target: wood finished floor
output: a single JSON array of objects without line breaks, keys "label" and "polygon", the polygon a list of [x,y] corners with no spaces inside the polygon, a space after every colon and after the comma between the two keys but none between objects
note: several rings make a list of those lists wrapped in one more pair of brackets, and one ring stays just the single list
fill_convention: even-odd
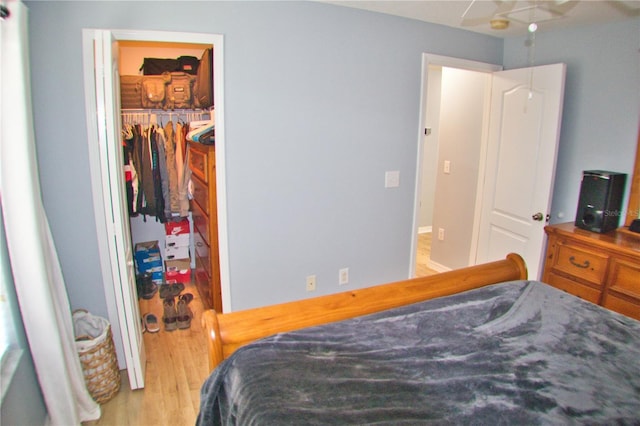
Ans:
[{"label": "wood finished floor", "polygon": [[[122,381],[120,391],[113,399],[102,405],[102,416],[99,420],[82,423],[87,426],[179,426],[194,425],[199,409],[199,394],[201,386],[208,374],[205,333],[200,322],[203,306],[194,284],[187,284],[183,294],[187,292],[194,294],[194,299],[189,305],[195,314],[190,329],[166,332],[162,326],[160,332],[143,334],[147,358],[145,381],[145,389],[131,391],[126,370],[121,371]],[[416,266],[416,276],[423,276],[438,273],[426,267],[430,252],[431,234],[419,234]],[[162,321],[162,303],[157,294],[150,300],[140,300],[141,314],[152,312]]]},{"label": "wood finished floor", "polygon": [[418,277],[432,275],[438,272],[426,266],[430,258],[432,233],[430,232],[428,233],[422,233],[418,235],[418,243],[416,259],[416,276]]},{"label": "wood finished floor", "polygon": [[[194,314],[190,329],[165,332],[163,325],[158,333],[147,333],[143,335],[147,359],[145,381],[145,389],[131,391],[126,370],[121,371],[122,380],[120,391],[113,399],[102,405],[102,416],[98,421],[84,422],[83,425],[135,426],[154,425],[180,426],[194,424],[199,410],[199,393],[203,382],[208,374],[208,368],[205,333],[200,322],[203,306],[194,284],[187,284],[182,294],[189,292],[193,294],[194,298],[189,305]],[[141,315],[147,312],[153,313],[161,320],[163,312],[161,300],[157,293],[151,300],[140,300]]]}]

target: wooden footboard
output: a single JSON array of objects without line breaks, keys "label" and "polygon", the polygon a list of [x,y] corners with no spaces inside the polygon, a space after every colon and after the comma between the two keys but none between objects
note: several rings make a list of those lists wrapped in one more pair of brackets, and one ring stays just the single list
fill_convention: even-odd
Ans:
[{"label": "wooden footboard", "polygon": [[524,261],[518,254],[510,254],[503,260],[469,267],[425,277],[411,279],[335,294],[224,314],[218,314],[212,310],[205,311],[202,318],[203,326],[207,329],[208,338],[209,366],[211,371],[238,348],[255,340],[274,334],[356,317],[426,300],[449,295],[501,282],[523,279],[527,279],[527,269]]}]

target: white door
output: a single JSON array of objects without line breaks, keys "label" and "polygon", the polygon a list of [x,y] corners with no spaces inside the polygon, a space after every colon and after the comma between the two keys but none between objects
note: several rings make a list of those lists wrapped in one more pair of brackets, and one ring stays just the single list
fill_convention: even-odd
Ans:
[{"label": "white door", "polygon": [[104,206],[112,206],[106,217],[111,270],[114,283],[115,297],[122,334],[127,368],[131,389],[144,388],[144,377],[146,361],[140,313],[138,303],[129,224],[124,179],[122,145],[120,141],[120,98],[118,64],[118,49],[117,44],[110,31],[96,31],[95,43],[96,102],[99,115],[106,119],[98,121],[98,130],[103,181],[108,187],[103,188]]},{"label": "white door", "polygon": [[553,188],[558,143],[560,132],[566,66],[562,63],[543,66],[496,72],[493,78],[485,179],[483,192],[476,262],[481,263],[503,258],[509,252],[520,253],[527,263],[530,279],[539,279],[544,253],[545,236],[544,228],[549,213]]}]

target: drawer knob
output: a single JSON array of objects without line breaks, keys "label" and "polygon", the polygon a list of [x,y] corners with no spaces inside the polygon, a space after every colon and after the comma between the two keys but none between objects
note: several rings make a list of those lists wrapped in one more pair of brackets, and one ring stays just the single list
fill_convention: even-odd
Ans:
[{"label": "drawer knob", "polygon": [[589,267],[590,265],[590,264],[589,260],[586,260],[582,263],[580,263],[576,262],[574,255],[569,258],[570,263],[575,266],[579,268],[585,269]]}]

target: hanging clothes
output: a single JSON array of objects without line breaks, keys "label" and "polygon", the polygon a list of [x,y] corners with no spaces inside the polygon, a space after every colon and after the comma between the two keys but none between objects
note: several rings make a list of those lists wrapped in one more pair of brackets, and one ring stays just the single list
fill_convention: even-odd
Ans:
[{"label": "hanging clothes", "polygon": [[180,207],[178,193],[178,180],[176,159],[175,150],[175,135],[172,121],[168,121],[164,128],[166,161],[168,174],[168,178],[169,194],[168,199],[168,204],[165,197],[165,216],[168,218],[180,217]]},{"label": "hanging clothes", "polygon": [[137,189],[135,180],[137,180],[137,174],[132,161],[133,151],[133,143],[134,139],[132,125],[123,126],[122,134],[123,148],[123,165],[125,173],[125,186],[127,198],[127,208],[130,216],[135,215],[135,197]]},{"label": "hanging clothes", "polygon": [[[186,137],[191,128],[188,123],[177,121],[175,127],[170,114],[167,123],[163,126],[156,124],[157,115],[149,113],[136,113],[129,115],[123,114],[122,142],[123,146],[123,167],[125,172],[128,210],[131,217],[139,215],[152,216],[162,223],[187,217],[190,210],[188,189],[191,175],[188,165]],[[148,118],[145,123],[134,123],[144,117]],[[209,120],[198,121],[198,125],[209,122]]]},{"label": "hanging clothes", "polygon": [[176,133],[176,160],[178,183],[178,194],[179,212],[180,216],[184,217],[188,215],[189,209],[188,187],[191,175],[190,169],[187,164],[189,160],[187,155],[186,136],[188,132],[188,126],[179,122]]},{"label": "hanging clothes", "polygon": [[140,142],[141,142],[142,161],[141,176],[141,186],[143,196],[141,209],[138,212],[147,215],[156,216],[156,193],[154,177],[152,139],[151,127],[146,129],[143,129]]}]

